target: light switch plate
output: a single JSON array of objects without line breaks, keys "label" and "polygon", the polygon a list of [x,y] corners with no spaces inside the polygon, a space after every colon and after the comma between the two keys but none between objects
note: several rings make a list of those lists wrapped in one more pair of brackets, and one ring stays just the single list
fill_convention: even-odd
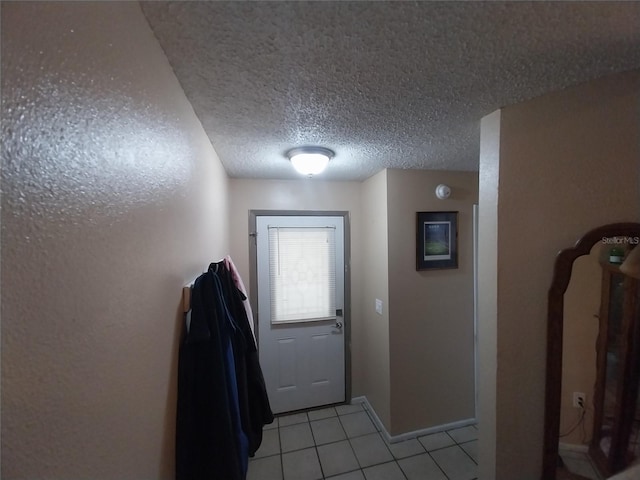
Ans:
[{"label": "light switch plate", "polygon": [[376,299],[375,302],[375,309],[378,314],[382,315],[382,306],[383,308],[382,300],[378,299]]}]

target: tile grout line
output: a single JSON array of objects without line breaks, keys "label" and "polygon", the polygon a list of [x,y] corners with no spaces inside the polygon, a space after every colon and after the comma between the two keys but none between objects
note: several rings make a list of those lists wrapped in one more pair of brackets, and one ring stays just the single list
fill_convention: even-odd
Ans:
[{"label": "tile grout line", "polygon": [[408,480],[408,478],[406,474],[399,463],[397,459],[393,456],[393,452],[391,452],[392,456],[394,457],[394,461],[396,464],[398,468],[401,472],[405,480]]},{"label": "tile grout line", "polygon": [[[474,458],[463,448],[462,449],[462,444],[456,444],[472,461],[477,467],[478,464]],[[469,442],[464,442],[467,443],[471,443]]]},{"label": "tile grout line", "polygon": [[320,469],[321,477],[323,479],[325,479],[324,471],[317,447],[318,447],[316,440],[316,436],[315,435],[311,424],[311,420],[307,412],[308,429],[310,430],[313,442],[313,446]]},{"label": "tile grout line", "polygon": [[[459,442],[452,437],[449,433],[449,431],[446,431],[447,434],[455,443],[472,461],[477,467],[479,465],[478,464],[474,458],[461,446],[464,444],[479,440],[477,438],[465,441],[466,442]],[[474,429],[478,430],[475,426],[474,424]]]},{"label": "tile grout line", "polygon": [[[350,449],[357,463],[360,468],[339,473],[339,475],[360,471],[364,477],[364,468],[371,468],[389,463],[395,463],[400,470],[403,478],[408,479],[398,460],[391,450],[390,446],[386,440],[382,435],[367,409],[361,404],[361,408],[357,411],[346,412],[341,414],[335,409],[336,417],[339,425],[346,438],[341,440],[337,440],[320,445],[318,445],[316,436],[311,424],[312,421],[307,412],[306,419],[296,424],[302,424],[306,423],[310,431],[314,449],[320,468],[320,472],[323,480],[330,477],[326,477],[318,451],[319,446],[329,445],[342,442],[346,439]],[[390,462],[384,462],[363,467],[355,453],[351,440],[357,438],[372,434],[377,433],[382,440],[391,457]],[[353,415],[364,411],[367,415],[367,419],[375,426],[375,432],[364,433],[360,435],[354,435],[350,437],[347,433],[343,423],[342,417]],[[447,480],[449,480],[449,477],[430,452],[434,452],[455,446],[461,449],[468,458],[477,466],[477,462],[471,456],[462,446],[478,440],[474,438],[459,442],[447,431],[443,431],[454,444],[434,449],[430,451],[419,441],[419,437],[414,438],[424,451],[405,456],[400,459],[415,457],[421,455],[428,454],[431,459],[442,473]],[[282,444],[282,433],[280,430],[282,428],[278,423],[278,444],[282,474],[284,479],[284,466]],[[315,421],[327,420],[335,416],[334,415],[318,419]],[[287,453],[303,450],[306,448],[299,448]],[[475,430],[479,430],[476,425],[472,425]],[[267,458],[274,455],[268,455],[260,458]],[[284,427],[295,425],[295,423]]]},{"label": "tile grout line", "polygon": [[[371,465],[368,467],[363,467],[358,457],[355,452],[354,448],[351,442],[351,438],[359,438],[370,434],[377,433],[382,440],[385,446],[391,455],[393,461],[395,461],[393,454],[388,448],[387,443],[384,439],[380,434],[380,432],[368,413],[365,408],[361,408],[361,411],[367,412],[367,417],[372,423],[377,431],[368,434],[358,435],[353,436],[349,437],[343,424],[339,414],[338,413],[338,418],[347,438],[347,441],[350,448],[359,467],[359,471],[361,472],[363,477],[366,479],[364,468],[372,467],[377,465]],[[406,480],[406,476],[398,464],[398,467],[401,471]],[[385,463],[391,463],[389,462],[382,462]],[[352,412],[355,413],[360,413],[358,412]]]},{"label": "tile grout line", "polygon": [[431,459],[438,468],[442,473],[444,475],[445,479],[450,480],[449,477],[444,470],[436,460],[431,454],[431,452],[427,451],[427,453]]},{"label": "tile grout line", "polygon": [[285,478],[284,465],[283,457],[282,446],[280,438],[280,422],[278,419],[278,428],[277,426],[278,434],[278,443],[281,469],[281,476],[283,480]]},{"label": "tile grout line", "polygon": [[324,480],[325,478],[324,471],[320,457],[318,451],[317,446],[315,443],[315,438],[314,441],[314,448],[315,452],[318,462],[320,469],[321,476],[321,480]]},{"label": "tile grout line", "polygon": [[[449,477],[442,467],[438,462],[430,453],[446,449],[447,448],[456,447],[460,449],[466,455],[470,458],[473,463],[477,466],[477,464],[474,459],[470,457],[470,456],[461,446],[461,444],[456,441],[449,433],[449,431],[444,431],[445,434],[454,442],[453,445],[450,445],[438,448],[432,450],[428,450],[422,445],[427,451],[427,453],[432,460],[442,473],[447,480],[449,480]],[[467,443],[478,439],[474,439],[463,443]]]},{"label": "tile grout line", "polygon": [[364,473],[362,470],[362,466],[356,454],[352,444],[340,417],[339,413],[337,411],[338,417],[338,419],[339,423],[345,434],[346,440],[353,455],[359,467],[359,469],[362,473],[362,474],[364,478]]},{"label": "tile grout line", "polygon": [[[373,468],[388,464],[395,463],[399,470],[400,470],[401,474],[405,480],[407,480],[407,477],[404,471],[399,464],[395,458],[394,459],[390,461],[372,465],[365,468]],[[363,469],[361,469],[364,477],[364,474],[365,476]]]},{"label": "tile grout line", "polygon": [[[359,468],[356,469],[338,473],[337,475],[343,475],[343,474],[360,471],[364,477],[364,473],[351,444],[349,440],[348,436],[340,418],[341,416],[336,409],[336,417],[338,421],[340,427],[346,438],[342,440],[337,440],[333,442],[327,442],[321,446],[334,444],[346,441],[357,463]],[[317,456],[320,464],[322,476],[323,480],[326,480],[323,469],[319,454],[317,450],[318,446],[311,425],[308,425],[311,429]],[[319,420],[325,420],[334,417],[332,416]],[[334,478],[336,475],[333,475]]]}]

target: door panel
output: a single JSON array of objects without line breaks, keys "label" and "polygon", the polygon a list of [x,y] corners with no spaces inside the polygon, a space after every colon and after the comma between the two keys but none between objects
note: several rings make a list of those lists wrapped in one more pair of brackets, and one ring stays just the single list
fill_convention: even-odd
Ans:
[{"label": "door panel", "polygon": [[[341,316],[344,306],[344,221],[342,216],[260,216],[256,216],[257,236],[258,341],[260,360],[273,412],[278,413],[308,408],[345,401],[345,340],[342,325],[345,319]],[[276,253],[270,256],[270,248],[274,249],[273,238],[270,247],[269,232],[278,229],[294,228],[301,230],[308,228],[313,230],[324,229],[335,237],[335,253],[326,257],[335,269],[335,310],[341,315],[296,321],[295,318],[283,323],[272,323],[271,314],[274,295],[272,282],[278,262],[274,262],[273,256],[286,254],[287,243],[278,244]],[[309,298],[309,288],[287,289],[287,296],[293,291],[300,290],[300,298]],[[314,288],[319,292],[325,292],[327,285]],[[287,297],[286,301],[295,304],[297,299]],[[304,278],[308,275],[304,273],[299,278]]]},{"label": "door panel", "polygon": [[314,385],[328,382],[329,376],[327,369],[327,362],[321,360],[328,358],[327,334],[322,334],[320,335],[314,335],[311,340],[311,344],[310,359],[311,363],[310,368],[310,375],[311,383]]},{"label": "door panel", "polygon": [[297,384],[295,367],[296,363],[295,361],[296,355],[295,356],[296,343],[294,338],[282,338],[277,341],[278,356],[278,366],[277,385],[279,390],[288,389],[295,389],[295,385]]}]

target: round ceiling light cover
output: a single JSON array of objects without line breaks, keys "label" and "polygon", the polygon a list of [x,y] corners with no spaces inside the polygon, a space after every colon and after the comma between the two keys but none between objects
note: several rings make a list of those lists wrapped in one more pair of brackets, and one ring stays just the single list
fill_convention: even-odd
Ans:
[{"label": "round ceiling light cover", "polygon": [[330,159],[334,156],[334,152],[332,150],[322,147],[299,147],[289,150],[286,154],[294,167],[298,172],[304,175],[315,175],[321,173],[326,167]]}]

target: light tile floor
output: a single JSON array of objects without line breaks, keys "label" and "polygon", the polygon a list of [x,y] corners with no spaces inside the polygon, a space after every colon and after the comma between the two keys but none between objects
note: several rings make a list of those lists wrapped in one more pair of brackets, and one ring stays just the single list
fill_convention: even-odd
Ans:
[{"label": "light tile floor", "polygon": [[278,417],[273,424],[266,426],[261,447],[249,463],[248,480],[474,480],[477,476],[477,443],[478,431],[475,426],[468,426],[392,444],[386,442],[362,404],[352,404]]},{"label": "light tile floor", "polygon": [[588,454],[564,449],[561,448],[559,452],[567,469],[573,473],[575,473],[592,480],[602,480],[602,478],[593,464]]}]

